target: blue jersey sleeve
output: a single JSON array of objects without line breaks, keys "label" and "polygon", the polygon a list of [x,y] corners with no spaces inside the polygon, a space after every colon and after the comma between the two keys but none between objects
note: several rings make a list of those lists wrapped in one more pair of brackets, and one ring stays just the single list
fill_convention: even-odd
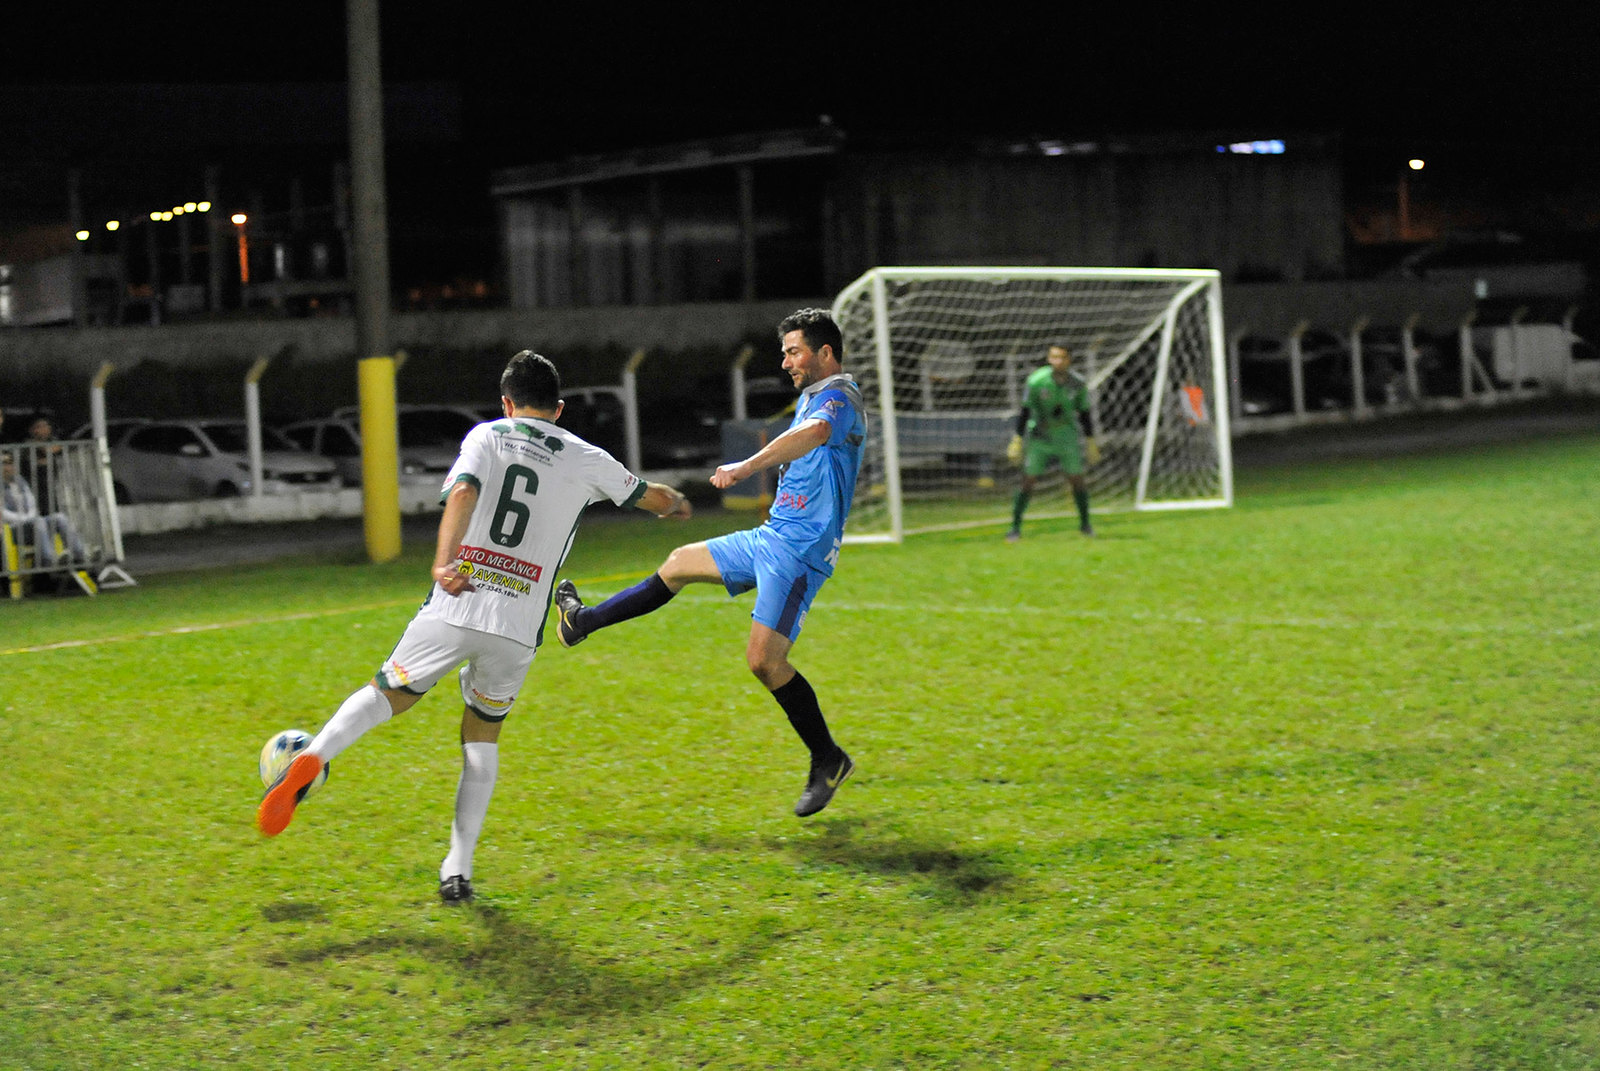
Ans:
[{"label": "blue jersey sleeve", "polygon": [[845,392],[836,389],[822,392],[814,400],[811,410],[805,415],[809,418],[822,418],[830,424],[830,435],[827,446],[845,446],[857,423],[855,410]]}]

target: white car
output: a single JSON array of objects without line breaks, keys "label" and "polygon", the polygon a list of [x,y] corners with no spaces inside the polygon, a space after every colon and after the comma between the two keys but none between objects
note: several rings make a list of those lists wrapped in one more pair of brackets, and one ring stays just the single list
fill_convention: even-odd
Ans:
[{"label": "white car", "polygon": [[[333,416],[296,422],[280,429],[283,435],[307,452],[327,459],[337,466],[340,476],[348,486],[358,486],[363,482],[360,429],[357,416]],[[436,435],[422,434],[431,430],[425,425],[401,419],[399,427],[399,466],[401,483],[429,484],[435,489],[441,484],[459,452],[459,441],[454,447],[442,444]]]},{"label": "white car", "polygon": [[[218,418],[153,421],[129,426],[110,448],[114,489],[118,503],[131,503],[234,496],[253,493],[250,476],[247,430],[244,420]],[[269,428],[262,428],[262,494],[281,494],[313,490],[337,490],[344,485],[332,461],[308,454]]]},{"label": "white car", "polygon": [[[113,418],[105,421],[107,443],[116,443],[131,427],[150,423],[150,419],[134,417],[132,418]],[[71,440],[85,440],[94,438],[93,423],[85,423],[73,431],[67,438]]]}]

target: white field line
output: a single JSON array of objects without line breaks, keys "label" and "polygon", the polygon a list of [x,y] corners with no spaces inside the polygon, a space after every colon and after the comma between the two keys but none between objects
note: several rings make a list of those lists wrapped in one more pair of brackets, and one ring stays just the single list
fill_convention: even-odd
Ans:
[{"label": "white field line", "polygon": [[[1045,607],[946,604],[938,606],[886,603],[854,603],[830,601],[825,604],[830,612],[900,614],[923,618],[931,615],[1038,616],[1061,620],[1089,620],[1171,625],[1177,624],[1219,628],[1418,632],[1445,635],[1522,635],[1557,639],[1590,635],[1600,627],[1600,622],[1583,622],[1572,626],[1490,625],[1438,620],[1391,621],[1367,619],[1207,616],[1177,613],[1116,612]],[[418,600],[408,599],[242,620],[189,625],[118,635],[0,649],[0,657],[99,646],[157,638],[318,619],[417,604]],[[683,600],[688,605],[720,605],[724,600],[707,588],[703,596]],[[616,576],[590,579],[587,584],[614,581]],[[594,599],[609,593],[585,593]]]},{"label": "white field line", "polygon": [[0,656],[39,653],[67,649],[91,647],[156,638],[233,629],[288,622],[311,620],[340,615],[357,613],[419,603],[420,599],[412,598],[349,607],[285,614],[241,620],[188,625],[111,636],[71,640],[21,647],[0,649]]},{"label": "white field line", "polygon": [[1469,622],[1434,620],[1389,621],[1385,620],[1255,616],[1211,616],[1177,613],[1118,612],[1044,607],[945,604],[938,607],[881,603],[846,603],[828,602],[827,609],[851,612],[876,612],[909,614],[921,617],[931,614],[1016,615],[1047,616],[1052,618],[1158,624],[1181,624],[1220,628],[1234,628],[1420,632],[1448,635],[1523,635],[1555,638],[1584,636],[1600,629],[1600,622],[1589,621],[1570,626],[1546,626],[1535,624],[1482,625]]},{"label": "white field line", "polygon": [[[0,648],[0,656],[41,653],[59,650],[101,646],[149,639],[233,629],[288,622],[320,619],[334,616],[367,612],[408,605],[419,606],[422,600],[414,597],[315,611],[310,611],[231,621],[178,626],[111,636],[71,640],[11,648]],[[637,579],[635,574],[623,576],[608,576],[592,578],[586,583],[607,583],[625,579]]]}]

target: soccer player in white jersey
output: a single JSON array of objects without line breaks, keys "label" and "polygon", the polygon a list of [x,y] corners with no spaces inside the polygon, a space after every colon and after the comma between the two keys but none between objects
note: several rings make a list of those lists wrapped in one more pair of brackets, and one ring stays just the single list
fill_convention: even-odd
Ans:
[{"label": "soccer player in white jersey", "polygon": [[569,648],[598,630],[661,608],[690,582],[720,582],[732,596],[756,589],[746,658],[748,667],[771,694],[811,753],[806,786],[794,809],[801,818],[823,810],[855,765],[833,740],[810,682],[789,662],[788,655],[801,630],[810,605],[837,562],[868,430],[860,393],[851,376],[842,372],[843,335],[827,310],[801,308],[778,325],[783,369],[801,392],[792,425],[751,457],[718,467],[709,482],[724,489],[772,466],[782,466],[768,520],[762,526],[679,547],[647,580],[592,607],[584,606],[571,580],[563,580],[556,590],[559,641]]},{"label": "soccer player in white jersey", "polygon": [[582,510],[603,499],[670,517],[688,518],[692,509],[683,494],[666,485],[643,482],[607,453],[556,425],[562,406],[558,371],[547,358],[526,350],[512,357],[500,379],[504,418],[477,425],[468,434],[442,488],[444,511],[439,527],[430,594],[372,680],[349,697],[269,789],[258,807],[257,824],[270,837],[286,828],[305,789],[327,764],[371,728],[408,709],[446,674],[460,665],[462,767],[448,852],[440,868],[440,896],[448,903],[472,898],[473,857],[498,771],[498,736],[540,644],[556,572],[571,547]]}]

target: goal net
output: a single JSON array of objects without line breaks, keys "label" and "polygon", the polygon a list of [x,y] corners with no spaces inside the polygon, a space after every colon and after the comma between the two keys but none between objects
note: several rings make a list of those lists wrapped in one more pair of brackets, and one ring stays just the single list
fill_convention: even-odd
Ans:
[{"label": "goal net", "polygon": [[[1094,511],[1230,506],[1232,502],[1231,462],[1219,274],[1209,270],[1082,268],[883,267],[869,271],[839,293],[832,310],[843,332],[847,370],[859,381],[872,425],[845,541],[898,541],[906,534],[1007,522],[1020,474],[1005,458],[1028,374],[1042,365],[1049,345],[1065,345],[1073,355],[1073,368],[1087,378],[1101,460],[1085,472]],[[1053,473],[1040,479],[1028,517],[1075,516],[1063,477]]]}]

